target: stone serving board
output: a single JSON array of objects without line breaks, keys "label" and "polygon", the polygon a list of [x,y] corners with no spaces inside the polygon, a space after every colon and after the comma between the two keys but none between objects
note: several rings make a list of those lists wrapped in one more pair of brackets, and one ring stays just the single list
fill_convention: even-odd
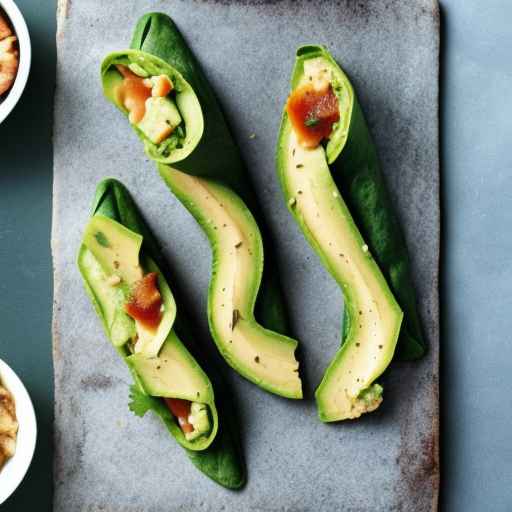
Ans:
[{"label": "stone serving board", "polygon": [[[55,512],[263,511],[429,511],[437,508],[438,482],[438,346],[439,342],[438,275],[440,221],[439,200],[438,78],[439,12],[436,0],[310,1],[92,0],[61,0],[58,10],[58,54],[54,144],[54,200],[52,241],[55,278],[54,333],[55,394]],[[201,62],[220,99],[241,148],[277,242],[277,253],[294,332],[300,340],[306,399],[298,403],[269,395],[226,368],[240,415],[249,480],[242,492],[226,491],[196,470],[156,417],[137,418],[127,409],[129,373],[106,339],[82,285],[74,262],[97,182],[107,176],[119,178],[128,186],[165,250],[205,341],[211,344],[207,329],[206,296],[211,260],[208,243],[193,219],[168,191],[122,115],[103,98],[99,78],[99,63],[108,52],[128,46],[137,17],[153,9],[171,14]],[[275,173],[274,150],[279,122],[297,45],[311,42],[325,44],[351,77],[365,111],[407,239],[429,353],[419,364],[394,364],[383,380],[386,396],[380,410],[357,421],[326,425],[317,420],[313,392],[341,340],[342,295],[306,242],[285,207]]]}]

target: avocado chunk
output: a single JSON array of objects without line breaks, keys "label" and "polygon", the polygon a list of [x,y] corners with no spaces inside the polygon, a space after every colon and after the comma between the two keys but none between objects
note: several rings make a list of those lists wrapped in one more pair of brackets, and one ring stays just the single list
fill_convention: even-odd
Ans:
[{"label": "avocado chunk", "polygon": [[201,435],[205,435],[211,428],[207,405],[196,402],[191,403],[191,413],[188,419],[189,423],[194,427],[194,431],[186,434],[187,440],[193,440]]},{"label": "avocado chunk", "polygon": [[143,132],[145,136],[155,144],[158,144],[164,141],[182,121],[179,111],[173,101],[167,97],[152,97],[147,99],[145,103],[146,107],[146,111],[144,117],[136,126]]},{"label": "avocado chunk", "polygon": [[[345,89],[343,93],[337,91],[340,111],[340,122],[328,141],[326,150],[322,145],[308,150],[300,144],[285,112],[279,135],[277,159],[278,173],[288,207],[301,228],[306,238],[318,254],[322,262],[340,286],[345,297],[345,318],[349,321],[346,338],[328,368],[316,392],[316,398],[320,420],[327,422],[355,418],[377,408],[382,400],[382,387],[374,382],[383,372],[392,360],[400,330],[403,314],[360,233],[334,181],[327,163],[328,157],[337,149],[331,144],[346,131],[347,110],[350,89]],[[341,78],[330,60],[315,56],[315,62],[309,64],[298,58],[292,82],[295,89],[308,81],[321,84],[328,76],[335,91],[339,88]]]},{"label": "avocado chunk", "polygon": [[160,174],[177,197],[191,212],[205,230],[213,249],[214,268],[208,293],[208,316],[211,333],[219,350],[227,362],[244,377],[271,392],[290,398],[302,398],[301,383],[298,372],[298,364],[294,354],[297,344],[295,340],[264,328],[255,321],[253,310],[261,279],[263,264],[263,246],[260,232],[252,215],[240,198],[228,188],[213,181],[192,176],[165,166],[159,166]]},{"label": "avocado chunk", "polygon": [[[156,332],[148,329],[138,321],[134,321],[124,311],[124,305],[129,298],[133,285],[143,277],[144,273],[143,267],[139,261],[139,255],[142,243],[142,237],[126,228],[121,224],[109,218],[97,214],[93,216],[86,228],[83,239],[83,244],[89,251],[100,267],[106,277],[102,279],[96,276],[100,283],[97,292],[100,296],[102,306],[108,313],[109,322],[108,327],[112,341],[115,346],[121,346],[136,335],[137,341],[134,346],[135,352],[140,353],[147,357],[153,357],[157,356],[173,325],[176,314],[176,304],[166,281],[155,263],[149,258],[144,259],[144,269],[148,272],[156,272],[158,276],[158,286],[162,299],[163,310],[161,319]],[[85,256],[90,260],[91,256]],[[116,276],[116,280],[111,279]]]}]

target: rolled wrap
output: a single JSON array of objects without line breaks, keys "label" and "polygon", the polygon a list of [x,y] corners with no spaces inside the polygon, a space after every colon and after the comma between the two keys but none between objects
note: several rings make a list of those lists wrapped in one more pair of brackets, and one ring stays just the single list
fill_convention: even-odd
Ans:
[{"label": "rolled wrap", "polygon": [[[224,487],[236,489],[242,487],[245,482],[245,467],[238,440],[238,429],[234,412],[229,404],[230,396],[216,370],[205,354],[194,342],[188,322],[183,313],[178,307],[176,318],[172,328],[176,336],[186,345],[186,349],[197,359],[201,359],[201,366],[208,375],[215,394],[215,401],[211,400],[207,402],[212,414],[213,425],[211,434],[203,440],[187,441],[173,416],[161,398],[147,396],[136,372],[127,360],[130,354],[124,346],[116,348],[129,367],[135,382],[133,393],[146,395],[148,408],[160,417],[171,434],[186,451],[193,464],[209,477]],[[168,271],[158,244],[150,231],[126,188],[119,181],[107,179],[99,183],[96,192],[91,215],[99,214],[117,221],[132,231],[140,234],[143,238],[141,253],[154,261],[163,275],[167,277]],[[93,290],[87,280],[87,272],[82,265],[84,253],[87,249],[81,245],[78,258],[78,265],[82,273],[86,289],[108,333],[108,328],[102,315],[101,307],[96,298]]]},{"label": "rolled wrap", "polygon": [[[346,203],[361,233],[403,312],[404,318],[395,355],[398,360],[414,360],[422,357],[426,350],[417,309],[416,296],[411,277],[409,258],[403,234],[391,202],[384,178],[380,169],[375,146],[372,140],[360,105],[355,92],[347,76],[325,48],[315,45],[306,45],[297,50],[295,66],[292,73],[291,88],[295,89],[303,72],[303,61],[316,57],[324,57],[339,71],[338,76],[342,79],[345,90],[349,91],[347,112],[334,129],[325,149],[332,176]],[[288,128],[289,121],[285,111],[282,120],[281,133]],[[343,339],[345,339],[349,328],[346,314],[344,316]]]},{"label": "rolled wrap", "polygon": [[[120,65],[127,66],[131,64],[142,65],[152,75],[166,74],[171,80],[174,87],[176,104],[182,116],[185,129],[184,137],[176,140],[176,147],[162,149],[160,144],[156,144],[149,140],[137,126],[132,126],[144,144],[145,151],[150,158],[158,162],[169,164],[187,158],[196,148],[203,134],[203,117],[199,101],[191,86],[175,68],[157,57],[137,50],[126,50],[109,54],[102,63],[101,74],[104,95],[124,113],[129,115],[117,94],[117,87],[122,82],[122,78],[115,66]],[[178,137],[174,133],[171,137]]]}]

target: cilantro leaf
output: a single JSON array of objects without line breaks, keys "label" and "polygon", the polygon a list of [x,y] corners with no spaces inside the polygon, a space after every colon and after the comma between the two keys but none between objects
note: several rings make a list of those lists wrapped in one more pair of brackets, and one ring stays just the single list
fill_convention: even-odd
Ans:
[{"label": "cilantro leaf", "polygon": [[312,117],[310,117],[304,121],[304,125],[307,127],[313,127],[319,124],[319,119]]},{"label": "cilantro leaf", "polygon": [[146,414],[147,411],[155,409],[155,399],[141,391],[138,386],[134,384],[130,386],[130,401],[128,405],[130,410],[137,416],[142,417]]},{"label": "cilantro leaf", "polygon": [[94,236],[98,244],[106,248],[110,247],[109,241],[108,240],[104,233],[100,231],[99,231],[95,233]]}]

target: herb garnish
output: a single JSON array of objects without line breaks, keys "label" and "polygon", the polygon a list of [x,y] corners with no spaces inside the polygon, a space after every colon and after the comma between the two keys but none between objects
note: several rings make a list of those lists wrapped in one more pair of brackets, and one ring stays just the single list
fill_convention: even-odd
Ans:
[{"label": "herb garnish", "polygon": [[313,127],[319,124],[320,120],[316,118],[312,117],[310,117],[304,121],[304,125],[307,127]]},{"label": "herb garnish", "polygon": [[131,385],[130,388],[130,398],[129,409],[136,415],[140,417],[144,416],[147,411],[152,410],[158,410],[158,401],[154,398],[140,391],[137,385]]},{"label": "herb garnish", "polygon": [[95,233],[94,236],[98,244],[106,248],[110,247],[109,241],[108,240],[104,233],[100,231],[99,231]]}]

